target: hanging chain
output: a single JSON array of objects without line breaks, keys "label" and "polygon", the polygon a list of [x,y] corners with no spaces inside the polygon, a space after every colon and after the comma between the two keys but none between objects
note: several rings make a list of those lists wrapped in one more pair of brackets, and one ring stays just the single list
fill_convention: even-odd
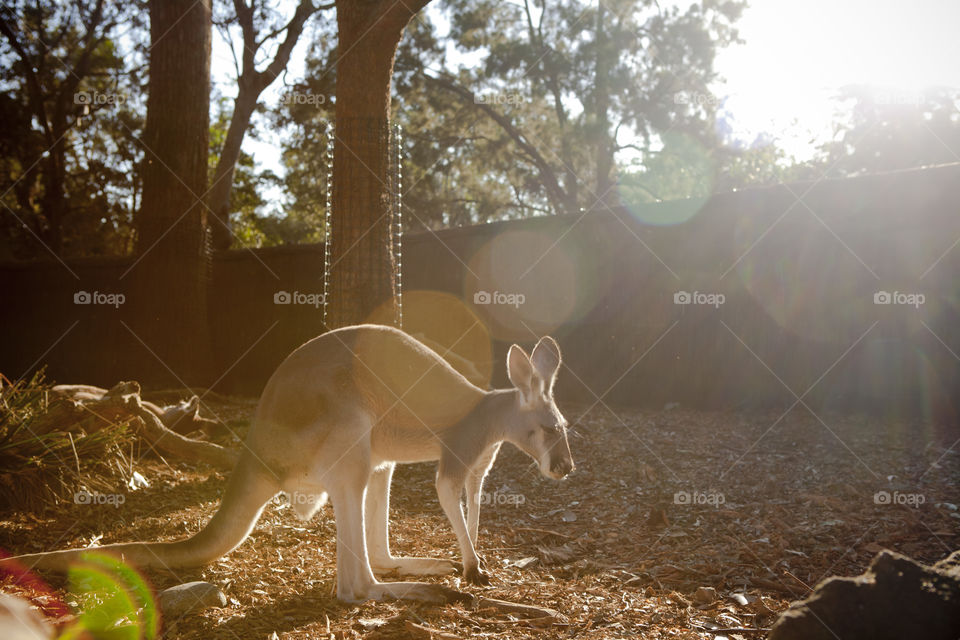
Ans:
[{"label": "hanging chain", "polygon": [[326,328],[329,304],[332,250],[332,202],[333,156],[333,139],[332,122],[327,122],[323,156],[325,199],[324,222],[324,261],[323,284],[323,311],[322,322]]},{"label": "hanging chain", "polygon": [[402,126],[398,123],[393,126],[394,140],[393,148],[394,153],[393,190],[392,198],[393,202],[393,247],[395,266],[395,277],[397,301],[397,326],[402,329],[403,325],[402,251],[402,235],[403,231],[402,222]]}]

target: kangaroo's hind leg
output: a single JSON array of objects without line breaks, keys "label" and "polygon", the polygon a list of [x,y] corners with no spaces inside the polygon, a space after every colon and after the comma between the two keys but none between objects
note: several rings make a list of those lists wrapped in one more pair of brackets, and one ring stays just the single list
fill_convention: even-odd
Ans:
[{"label": "kangaroo's hind leg", "polygon": [[372,569],[377,574],[396,572],[402,575],[444,575],[456,572],[456,565],[452,560],[424,557],[398,557],[391,554],[389,547],[389,508],[390,488],[394,463],[385,463],[373,471],[369,479],[365,501],[365,526],[368,552]]},{"label": "kangaroo's hind leg", "polygon": [[372,470],[369,439],[361,437],[349,445],[349,440],[364,432],[369,432],[369,421],[365,420],[342,430],[345,437],[329,443],[328,450],[333,460],[323,466],[322,481],[328,490],[335,514],[337,535],[337,598],[346,602],[359,602],[369,599],[379,600],[402,599],[441,604],[459,601],[472,602],[472,596],[440,585],[416,582],[397,582],[385,583],[377,581],[371,570],[364,531],[364,498]]}]

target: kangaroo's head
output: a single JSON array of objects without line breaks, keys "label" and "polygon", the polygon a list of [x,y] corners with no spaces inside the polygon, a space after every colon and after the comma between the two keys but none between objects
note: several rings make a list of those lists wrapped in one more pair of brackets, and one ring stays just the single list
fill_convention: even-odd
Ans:
[{"label": "kangaroo's head", "polygon": [[200,398],[194,394],[190,399],[159,408],[159,418],[168,429],[184,435],[199,430],[203,431],[208,437],[222,437],[231,433],[228,427],[220,421],[202,417],[199,412]]},{"label": "kangaroo's head", "polygon": [[194,422],[200,420],[199,411],[199,397],[195,395],[188,400],[161,407],[160,419],[171,430],[183,433],[193,430],[190,426]]},{"label": "kangaroo's head", "polygon": [[542,337],[529,357],[522,348],[515,344],[511,346],[507,359],[507,370],[510,381],[518,391],[518,409],[511,430],[513,436],[510,440],[538,462],[542,474],[553,479],[561,479],[573,471],[574,466],[567,437],[567,423],[554,402],[553,388],[561,362],[560,348],[552,337]]}]

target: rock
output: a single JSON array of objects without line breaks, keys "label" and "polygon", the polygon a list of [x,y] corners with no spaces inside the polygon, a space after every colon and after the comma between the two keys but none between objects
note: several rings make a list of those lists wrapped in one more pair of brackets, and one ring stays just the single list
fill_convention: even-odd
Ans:
[{"label": "rock", "polygon": [[212,606],[224,607],[227,603],[226,595],[215,585],[200,581],[196,581],[175,586],[162,591],[158,597],[160,608],[166,618],[180,617],[186,614],[199,611]]},{"label": "rock", "polygon": [[16,596],[0,593],[0,635],[6,640],[47,640],[54,637],[54,628],[47,623],[43,616],[24,599]]},{"label": "rock", "polygon": [[927,640],[956,640],[960,635],[960,552],[956,552],[948,558],[931,567],[920,564],[908,557],[889,551],[883,551],[875,557],[866,573],[852,578],[832,577],[820,583],[809,598],[792,604],[773,627],[768,640],[899,640],[907,638],[923,638]]},{"label": "rock", "polygon": [[714,587],[699,587],[695,593],[693,598],[696,603],[705,605],[713,603],[717,598],[717,593]]}]

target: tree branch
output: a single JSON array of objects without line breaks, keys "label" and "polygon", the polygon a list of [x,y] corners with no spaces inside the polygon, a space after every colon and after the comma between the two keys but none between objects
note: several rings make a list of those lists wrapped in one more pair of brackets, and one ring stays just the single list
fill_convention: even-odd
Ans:
[{"label": "tree branch", "polygon": [[532,161],[537,169],[549,199],[556,212],[575,213],[575,203],[572,208],[564,191],[557,180],[554,170],[538,150],[528,141],[520,130],[505,116],[488,104],[477,102],[473,93],[468,89],[447,78],[441,77],[435,77],[423,72],[424,77],[441,87],[457,95],[466,102],[471,104],[492,119]]},{"label": "tree branch", "polygon": [[18,40],[11,25],[8,21],[5,11],[0,11],[0,31],[8,41],[23,65],[28,87],[29,102],[43,129],[48,146],[52,146],[55,139],[53,134],[43,98],[43,93],[37,76],[34,72],[34,64]]},{"label": "tree branch", "polygon": [[301,0],[293,16],[286,26],[286,37],[278,49],[273,60],[265,70],[257,74],[260,86],[264,89],[286,68],[293,49],[298,41],[307,20],[320,9],[313,6],[312,0]]}]

